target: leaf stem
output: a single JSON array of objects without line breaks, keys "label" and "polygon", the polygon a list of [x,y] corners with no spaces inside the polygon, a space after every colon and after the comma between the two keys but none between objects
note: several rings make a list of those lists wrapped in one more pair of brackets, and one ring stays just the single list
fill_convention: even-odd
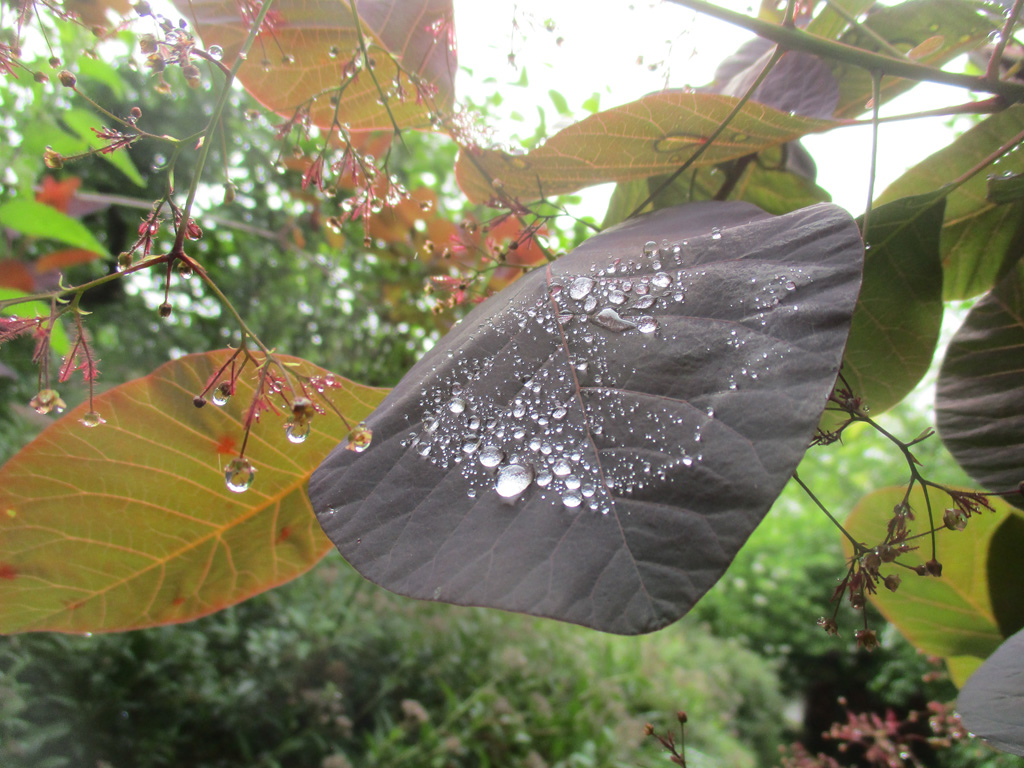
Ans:
[{"label": "leaf stem", "polygon": [[986,69],[985,78],[997,81],[999,80],[999,69],[1001,65],[1002,57],[1004,51],[1010,39],[1012,39],[1013,28],[1020,14],[1022,5],[1024,0],[1015,0],[1014,4],[1007,18],[1004,26],[1000,34],[1000,39],[993,52]]},{"label": "leaf stem", "polygon": [[810,489],[799,477],[797,472],[794,472],[792,476],[808,496],[815,504],[843,534],[853,545],[856,554],[864,550],[864,546],[854,538],[823,504]]}]

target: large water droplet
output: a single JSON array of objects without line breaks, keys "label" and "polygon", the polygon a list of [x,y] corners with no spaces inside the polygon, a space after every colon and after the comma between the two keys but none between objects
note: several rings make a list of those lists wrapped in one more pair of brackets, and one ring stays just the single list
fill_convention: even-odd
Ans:
[{"label": "large water droplet", "polygon": [[481,450],[479,457],[479,463],[485,467],[491,468],[499,465],[504,457],[503,452],[498,448],[492,445],[488,445]]},{"label": "large water droplet", "polygon": [[100,414],[94,411],[89,411],[78,421],[86,427],[91,428],[102,425],[105,421]]},{"label": "large water droplet", "polygon": [[310,434],[311,429],[311,425],[308,421],[302,424],[296,423],[288,424],[286,428],[286,437],[291,443],[298,444],[304,442]]},{"label": "large water droplet", "polygon": [[640,332],[645,333],[654,333],[658,327],[657,321],[652,316],[643,316],[638,319],[637,327]]},{"label": "large water droplet", "polygon": [[564,477],[570,474],[572,470],[571,466],[565,459],[561,458],[556,460],[552,468],[555,475],[560,477]]},{"label": "large water droplet", "polygon": [[243,457],[237,457],[229,462],[225,469],[225,479],[227,488],[233,492],[240,493],[249,489],[253,482],[256,471],[249,460]]},{"label": "large water droplet", "polygon": [[621,305],[625,303],[627,299],[626,295],[620,291],[610,291],[608,295],[608,300],[610,304],[617,305]]},{"label": "large water droplet", "polygon": [[550,484],[553,478],[551,472],[545,469],[537,473],[536,480],[536,484],[541,487],[544,487]]},{"label": "large water droplet", "polygon": [[562,496],[562,500],[564,505],[569,508],[574,508],[579,507],[582,502],[582,495],[577,490],[568,490]]},{"label": "large water droplet", "polygon": [[466,401],[459,397],[455,397],[449,401],[448,407],[450,411],[455,414],[460,414],[464,412],[466,408]]},{"label": "large water droplet", "polygon": [[230,398],[231,394],[231,388],[229,382],[223,382],[216,387],[211,396],[211,399],[214,404],[218,406],[222,406],[226,404]]},{"label": "large water droplet", "polygon": [[577,300],[582,300],[590,294],[594,284],[594,280],[587,277],[578,277],[569,285],[569,294],[572,299]]},{"label": "large water droplet", "polygon": [[616,310],[606,307],[590,318],[592,322],[613,332],[620,333],[636,327],[636,325],[630,321],[623,319]]},{"label": "large water droplet", "polygon": [[348,438],[347,449],[357,453],[363,452],[370,446],[372,439],[372,430],[369,429],[363,421],[349,433]]},{"label": "large water droplet", "polygon": [[645,255],[649,255],[655,252],[658,248],[656,241],[647,241],[643,247],[643,252]]},{"label": "large water droplet", "polygon": [[528,488],[533,479],[533,471],[531,467],[518,464],[509,464],[499,470],[496,481],[495,488],[499,495],[506,498],[515,498]]},{"label": "large water droplet", "polygon": [[670,286],[672,282],[671,276],[663,272],[659,272],[653,276],[651,280],[652,285],[658,288],[666,288]]}]

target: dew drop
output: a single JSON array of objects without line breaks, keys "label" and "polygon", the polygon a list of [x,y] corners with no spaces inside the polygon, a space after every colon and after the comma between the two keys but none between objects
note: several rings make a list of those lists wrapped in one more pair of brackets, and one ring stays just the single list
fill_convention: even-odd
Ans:
[{"label": "dew drop", "polygon": [[256,471],[249,460],[243,457],[237,457],[229,462],[225,469],[225,479],[227,487],[230,491],[237,493],[243,492],[249,489],[253,482]]},{"label": "dew drop", "polygon": [[545,469],[543,469],[536,474],[536,484],[541,487],[545,487],[551,483],[553,478],[551,472]]},{"label": "dew drop", "polygon": [[622,318],[617,311],[608,306],[590,318],[594,323],[614,332],[619,333],[635,328],[635,324]]},{"label": "dew drop", "polygon": [[663,272],[658,272],[651,278],[651,284],[658,288],[667,288],[672,284],[672,280],[670,276]]},{"label": "dew drop", "polygon": [[582,495],[577,491],[571,490],[565,492],[562,496],[562,500],[564,505],[569,508],[574,508],[579,507],[582,502]]},{"label": "dew drop", "polygon": [[366,426],[365,422],[361,422],[349,433],[348,438],[347,449],[357,453],[363,452],[370,446],[372,439],[372,431]]},{"label": "dew drop", "polygon": [[427,457],[431,453],[432,447],[430,442],[425,441],[420,443],[415,447],[420,456]]},{"label": "dew drop", "polygon": [[609,302],[614,305],[621,305],[625,303],[627,299],[624,293],[617,291],[610,291],[607,298]]},{"label": "dew drop", "polygon": [[645,255],[649,255],[655,252],[658,248],[656,241],[647,241],[643,247],[643,252]]},{"label": "dew drop", "polygon": [[569,285],[569,296],[575,300],[580,300],[584,299],[590,294],[594,284],[594,280],[588,277],[578,277]]},{"label": "dew drop", "polygon": [[595,296],[591,295],[585,298],[584,305],[584,311],[588,313],[592,312],[596,309],[597,305],[597,300]]},{"label": "dew drop", "polygon": [[556,460],[552,468],[555,475],[560,477],[564,477],[570,474],[572,470],[571,465],[563,458]]},{"label": "dew drop", "polygon": [[227,403],[231,396],[230,385],[228,382],[223,382],[212,392],[211,399],[214,404],[221,407]]},{"label": "dew drop", "polygon": [[720,229],[717,227],[713,227],[711,230],[711,236],[713,240],[720,240],[722,236]]},{"label": "dew drop", "polygon": [[533,480],[533,471],[531,467],[518,464],[509,464],[499,470],[496,481],[495,488],[498,494],[505,498],[515,498],[528,488]]},{"label": "dew drop", "polygon": [[212,45],[208,47],[207,53],[215,60],[220,61],[223,56],[223,49],[218,45]]},{"label": "dew drop", "polygon": [[478,441],[468,440],[462,444],[462,451],[467,454],[472,454],[479,448],[480,444]]},{"label": "dew drop", "polygon": [[788,291],[792,291],[796,289],[796,285],[795,282],[791,281],[787,281],[785,284],[785,289]]},{"label": "dew drop", "polygon": [[89,411],[79,420],[82,425],[86,427],[91,428],[102,425],[105,421],[100,414],[94,411]]},{"label": "dew drop", "polygon": [[449,402],[448,407],[450,411],[455,414],[460,414],[464,412],[466,408],[466,401],[459,397],[454,397]]},{"label": "dew drop", "polygon": [[654,333],[658,327],[657,321],[652,316],[641,316],[638,320],[637,327],[640,332],[645,333]]},{"label": "dew drop", "polygon": [[568,475],[564,480],[565,485],[567,489],[574,490],[579,489],[581,485],[581,481],[577,476],[573,475]]},{"label": "dew drop", "polygon": [[504,457],[503,452],[498,448],[489,444],[481,450],[479,457],[479,463],[485,467],[492,468],[498,466]]},{"label": "dew drop", "polygon": [[311,429],[311,425],[308,421],[302,424],[296,423],[289,423],[286,428],[286,436],[289,442],[296,444],[304,442],[310,434]]}]

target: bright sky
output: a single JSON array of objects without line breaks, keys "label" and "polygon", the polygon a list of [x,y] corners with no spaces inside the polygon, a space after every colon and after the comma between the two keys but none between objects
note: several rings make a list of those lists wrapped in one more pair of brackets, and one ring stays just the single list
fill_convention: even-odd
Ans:
[{"label": "bright sky", "polygon": [[[455,0],[460,64],[474,71],[473,77],[460,73],[459,94],[481,102],[496,86],[483,78],[496,78],[504,101],[501,114],[521,113],[525,121],[506,120],[497,126],[496,139],[504,142],[517,133],[529,136],[538,122],[536,106],[539,102],[547,112],[549,133],[556,127],[557,111],[547,95],[550,89],[563,94],[577,119],[587,116],[582,103],[598,92],[602,109],[625,103],[664,87],[699,86],[709,82],[718,63],[753,34],[705,17],[674,4],[640,0],[636,2],[596,3],[591,0]],[[866,204],[870,156],[870,127],[857,127],[806,138],[803,142],[818,163],[820,185],[832,194],[834,201],[858,216]],[[934,118],[882,125],[875,195],[905,170],[949,142],[951,135],[945,119]],[[967,94],[960,89],[928,84],[889,104],[882,114],[898,114],[967,101]],[[585,193],[586,212],[601,217],[610,187]],[[748,3],[726,0],[718,3],[740,12],[751,13]],[[516,86],[525,67],[530,87]],[[515,66],[509,63],[509,52],[515,53]]]}]

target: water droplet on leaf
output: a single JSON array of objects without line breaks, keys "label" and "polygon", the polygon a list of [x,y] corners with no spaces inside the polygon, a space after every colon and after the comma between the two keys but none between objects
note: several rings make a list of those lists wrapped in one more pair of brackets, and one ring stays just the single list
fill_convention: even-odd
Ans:
[{"label": "water droplet on leaf", "polygon": [[479,458],[480,463],[485,467],[492,468],[498,466],[501,462],[504,456],[501,450],[495,446],[489,445],[484,448],[480,453]]},{"label": "water droplet on leaf", "polygon": [[533,479],[533,471],[531,467],[519,464],[509,464],[499,470],[495,486],[497,493],[501,496],[507,498],[515,498],[528,488]]}]

